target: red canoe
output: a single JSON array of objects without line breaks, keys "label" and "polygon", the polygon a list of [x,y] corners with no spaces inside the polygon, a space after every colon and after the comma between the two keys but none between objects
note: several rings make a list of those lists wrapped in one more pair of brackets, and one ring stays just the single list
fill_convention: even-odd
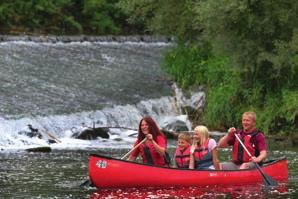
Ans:
[{"label": "red canoe", "polygon": [[[262,183],[263,179],[260,173],[257,169],[245,170],[236,170],[232,171],[222,170],[195,170],[171,168],[167,168],[147,165],[103,156],[99,155],[91,154],[89,158],[89,177],[93,184],[98,188],[118,188],[141,187],[157,187],[190,186],[222,185],[228,185],[251,184]],[[266,174],[270,176],[275,180],[281,182],[288,182],[288,170],[286,160],[285,158],[279,160],[271,161],[263,165],[262,169]]]}]

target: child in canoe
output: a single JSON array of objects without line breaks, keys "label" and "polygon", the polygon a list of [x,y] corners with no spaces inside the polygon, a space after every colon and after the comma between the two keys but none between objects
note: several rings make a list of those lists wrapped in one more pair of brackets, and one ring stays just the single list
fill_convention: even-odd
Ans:
[{"label": "child in canoe", "polygon": [[190,154],[191,138],[190,134],[186,132],[181,132],[183,133],[179,133],[178,138],[178,146],[175,153],[175,163],[174,167],[181,168],[189,168],[190,158]]},{"label": "child in canoe", "polygon": [[220,169],[220,165],[219,161],[217,157],[217,144],[215,140],[211,138],[209,138],[209,132],[206,126],[198,126],[194,129],[193,142],[193,143],[190,150],[190,163],[189,168],[192,169],[200,169],[206,170],[211,169],[215,169],[219,170]]}]

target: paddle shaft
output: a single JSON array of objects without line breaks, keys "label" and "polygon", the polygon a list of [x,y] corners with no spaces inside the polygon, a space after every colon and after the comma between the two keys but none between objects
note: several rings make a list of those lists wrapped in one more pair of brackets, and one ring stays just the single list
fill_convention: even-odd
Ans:
[{"label": "paddle shaft", "polygon": [[237,139],[242,146],[249,156],[250,157],[252,157],[251,153],[250,153],[241,140],[237,134],[234,134]]},{"label": "paddle shaft", "polygon": [[143,140],[134,147],[120,159],[125,159],[129,154],[137,148],[148,139],[146,138],[143,139]]},{"label": "paddle shaft", "polygon": [[[254,162],[254,163],[256,167],[259,171],[261,174],[263,178],[266,182],[266,186],[267,184],[270,185],[275,185],[278,183],[275,181],[270,177],[265,174],[257,162]],[[242,146],[249,156],[250,157],[252,157],[251,153],[250,153],[241,140],[237,134],[234,134],[237,139]]]},{"label": "paddle shaft", "polygon": [[45,133],[49,136],[49,137],[53,139],[59,143],[63,142],[55,137],[55,136],[48,132]]}]

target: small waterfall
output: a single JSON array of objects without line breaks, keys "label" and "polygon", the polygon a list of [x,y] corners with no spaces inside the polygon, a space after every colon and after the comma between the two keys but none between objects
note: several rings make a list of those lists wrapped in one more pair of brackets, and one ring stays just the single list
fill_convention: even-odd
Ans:
[{"label": "small waterfall", "polygon": [[41,43],[22,41],[17,41],[13,42],[0,42],[0,82],[1,86],[0,107],[0,117],[9,118],[21,118],[42,115],[56,115],[73,113],[96,110],[109,106],[137,103],[142,100],[159,98],[170,94],[170,86],[165,74],[160,70],[159,64],[163,53],[170,44],[164,43],[147,43],[129,42],[125,43],[117,42],[85,42],[55,43]]},{"label": "small waterfall", "polygon": [[[159,126],[174,118],[184,121],[191,130],[191,124],[186,115],[181,115],[177,106],[175,97],[164,97],[157,99],[151,99],[146,101],[142,101],[136,104],[120,105],[95,111],[75,113],[67,115],[57,115],[42,117],[26,118],[11,120],[0,118],[0,131],[2,135],[0,138],[0,145],[2,149],[20,149],[35,145],[42,145],[46,144],[47,134],[49,132],[63,142],[57,147],[63,148],[76,147],[80,148],[89,147],[112,147],[116,142],[118,146],[131,144],[134,138],[127,136],[133,132],[122,129],[110,129],[111,137],[110,139],[106,140],[100,138],[92,141],[81,140],[79,141],[71,137],[74,133],[83,131],[87,128],[100,127],[115,127],[119,126],[137,129],[140,120],[143,116],[148,115],[152,116],[157,122]],[[29,132],[28,124],[29,124],[36,129],[43,135],[42,139],[35,137],[30,138],[21,133],[24,132]],[[200,101],[203,95],[196,99]],[[189,106],[191,104],[182,104],[185,106]]]},{"label": "small waterfall", "polygon": [[[0,81],[1,85],[0,106],[0,150],[21,149],[35,145],[48,145],[49,132],[63,142],[50,145],[55,148],[88,148],[122,146],[126,147],[132,143],[135,138],[129,136],[136,133],[122,129],[110,129],[110,139],[80,140],[72,137],[75,133],[82,132],[90,127],[121,126],[136,129],[140,120],[145,115],[151,115],[161,127],[174,119],[183,121],[190,130],[191,124],[186,115],[181,115],[183,106],[193,106],[190,99],[186,99],[176,86],[175,96],[170,96],[173,92],[167,76],[159,67],[164,53],[173,44],[170,38],[162,37],[158,38],[142,36],[120,37],[105,36],[101,37],[87,37],[83,36],[67,37],[50,36],[46,37],[34,37],[28,36],[14,37],[0,36]],[[194,98],[202,100],[204,95],[199,94]],[[37,134],[32,136],[32,131]]]}]

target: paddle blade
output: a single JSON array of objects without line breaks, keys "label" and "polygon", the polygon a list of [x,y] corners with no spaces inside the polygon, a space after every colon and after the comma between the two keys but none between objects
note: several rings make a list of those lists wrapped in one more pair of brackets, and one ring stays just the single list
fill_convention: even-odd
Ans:
[{"label": "paddle blade", "polygon": [[263,174],[263,181],[266,187],[267,186],[278,186],[278,183],[270,176],[264,173]]},{"label": "paddle blade", "polygon": [[94,183],[93,185],[92,181],[90,181],[89,179],[85,181],[81,184],[80,183],[80,187],[94,187]]},{"label": "paddle blade", "polygon": [[263,178],[264,185],[267,186],[277,186],[278,184],[273,178],[265,173],[264,172],[260,166],[256,163],[255,164],[256,168],[258,169],[260,173]]}]

